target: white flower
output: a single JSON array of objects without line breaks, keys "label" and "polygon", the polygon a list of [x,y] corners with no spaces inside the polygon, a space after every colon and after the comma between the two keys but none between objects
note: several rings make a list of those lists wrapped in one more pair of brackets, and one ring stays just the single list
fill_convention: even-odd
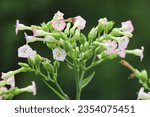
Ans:
[{"label": "white flower", "polygon": [[86,24],[86,21],[80,16],[76,16],[74,19],[74,26],[80,29],[84,29]]},{"label": "white flower", "polygon": [[146,93],[145,91],[144,93],[144,88],[143,87],[139,90],[138,97],[138,101],[139,99],[146,100],[150,100],[150,92]]},{"label": "white flower", "polygon": [[40,36],[44,36],[49,34],[49,33],[42,30],[39,30],[34,27],[33,30],[33,37]]},{"label": "white flower", "polygon": [[140,57],[141,62],[144,56],[143,54],[144,50],[144,47],[142,45],[141,49],[135,49],[133,50],[133,54],[137,56],[141,56]]},{"label": "white flower", "polygon": [[[14,76],[12,76],[5,81],[7,85],[10,85],[12,89],[13,88],[15,87],[15,80]],[[2,79],[4,80],[6,79],[3,79],[7,73],[2,73]]]},{"label": "white flower", "polygon": [[59,61],[64,61],[66,58],[66,51],[63,49],[59,48],[55,48],[53,51],[53,58]]},{"label": "white flower", "polygon": [[18,57],[24,58],[33,57],[36,55],[36,51],[33,51],[31,47],[28,45],[25,45],[21,46],[18,50]]},{"label": "white flower", "polygon": [[37,39],[33,36],[29,36],[25,33],[24,33],[26,41],[26,43],[29,43],[37,41],[35,40]]},{"label": "white flower", "polygon": [[33,93],[33,95],[36,95],[36,85],[34,81],[32,81],[32,85],[30,85],[22,89],[25,91]]},{"label": "white flower", "polygon": [[64,15],[65,14],[59,11],[56,11],[58,12],[54,14],[54,19],[56,20],[65,19],[63,17]]},{"label": "white flower", "polygon": [[97,21],[100,23],[104,25],[107,25],[108,21],[107,18],[101,18]]}]

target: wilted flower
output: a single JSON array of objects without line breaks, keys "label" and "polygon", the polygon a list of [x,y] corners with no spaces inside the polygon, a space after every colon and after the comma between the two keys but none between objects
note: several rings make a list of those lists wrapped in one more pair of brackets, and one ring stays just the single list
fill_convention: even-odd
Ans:
[{"label": "wilted flower", "polygon": [[18,19],[17,21],[16,19],[16,27],[15,31],[17,35],[18,33],[18,31],[21,30],[31,30],[31,27],[25,26],[24,24],[20,24]]},{"label": "wilted flower", "polygon": [[139,90],[138,95],[138,101],[139,99],[146,100],[150,100],[150,92],[147,92],[149,93],[144,92],[144,88],[143,87]]},{"label": "wilted flower", "polygon": [[58,31],[64,30],[64,29],[66,25],[65,21],[62,19],[58,20],[54,20],[52,21],[52,25],[55,30],[60,30]]},{"label": "wilted flower", "polygon": [[86,21],[80,16],[76,16],[74,19],[74,26],[80,29],[84,29],[86,24]]},{"label": "wilted flower", "polygon": [[21,46],[18,50],[18,57],[24,58],[33,57],[36,55],[36,51],[35,50],[34,52],[30,46],[26,44],[26,45]]},{"label": "wilted flower", "polygon": [[63,49],[59,48],[55,48],[53,51],[53,58],[59,61],[64,61],[66,58],[66,51]]},{"label": "wilted flower", "polygon": [[131,21],[129,20],[125,22],[120,23],[122,24],[122,28],[121,28],[123,32],[128,32],[132,33],[134,30],[134,28]]}]

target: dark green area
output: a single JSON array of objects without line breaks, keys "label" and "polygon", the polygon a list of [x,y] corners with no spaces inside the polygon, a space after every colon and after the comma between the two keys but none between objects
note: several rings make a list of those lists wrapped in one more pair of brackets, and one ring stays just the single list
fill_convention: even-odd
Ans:
[{"label": "dark green area", "polygon": [[[17,62],[26,60],[22,59],[17,59],[17,48],[23,45],[25,41],[23,32],[20,32],[16,37],[15,30],[15,23],[17,18],[22,23],[29,25],[33,24],[38,25],[44,21],[49,21],[53,16],[53,14],[59,10],[65,13],[65,18],[73,16],[81,15],[87,22],[86,28],[83,32],[86,34],[92,27],[96,25],[99,18],[107,17],[110,21],[111,20],[115,21],[115,26],[120,27],[120,23],[129,19],[132,21],[135,28],[134,35],[129,44],[128,49],[140,48],[142,44],[145,47],[144,58],[141,63],[139,57],[129,55],[125,58],[134,66],[141,70],[142,69],[147,69],[150,75],[150,47],[150,29],[149,31],[150,23],[150,1],[148,0],[0,0],[0,71],[6,72],[12,70],[19,68]],[[100,65],[96,69],[96,74],[90,85],[83,90],[82,99],[96,99],[100,100],[107,99],[136,99],[137,95],[137,91],[140,89],[140,85],[138,84],[137,79],[128,80],[128,78],[130,71],[123,67],[119,64],[120,58],[110,61],[106,61]],[[59,99],[45,86],[40,77],[30,73],[16,75],[16,83],[18,87],[23,87],[31,84],[31,80],[35,80],[37,84],[37,95],[33,96],[30,94],[25,93],[18,96],[14,99]],[[64,91],[74,99],[75,89],[74,77],[73,72],[68,71],[64,63],[62,66],[59,70],[59,81],[60,85],[64,88]],[[29,44],[40,54],[45,57],[52,58],[51,52],[42,43],[38,43]]]}]

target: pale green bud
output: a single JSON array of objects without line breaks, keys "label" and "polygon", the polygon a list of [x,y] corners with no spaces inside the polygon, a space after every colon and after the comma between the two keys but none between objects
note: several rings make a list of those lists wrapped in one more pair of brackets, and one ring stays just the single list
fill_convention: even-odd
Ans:
[{"label": "pale green bud", "polygon": [[92,28],[88,35],[89,40],[91,40],[92,41],[95,37],[96,39],[97,33],[97,28]]}]

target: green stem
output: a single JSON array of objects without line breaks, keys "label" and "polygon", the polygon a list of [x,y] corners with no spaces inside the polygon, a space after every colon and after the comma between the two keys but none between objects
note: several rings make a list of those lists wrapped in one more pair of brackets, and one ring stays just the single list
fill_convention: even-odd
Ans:
[{"label": "green stem", "polygon": [[62,89],[57,82],[58,81],[54,82],[54,83],[63,96],[67,99],[69,99],[69,97],[64,93]]},{"label": "green stem", "polygon": [[58,92],[49,84],[45,81],[46,80],[42,78],[43,82],[56,94],[60,99],[65,100],[67,99]]},{"label": "green stem", "polygon": [[76,87],[76,100],[80,100],[81,90],[80,91],[79,80],[79,70],[77,69],[75,69],[75,75]]}]

